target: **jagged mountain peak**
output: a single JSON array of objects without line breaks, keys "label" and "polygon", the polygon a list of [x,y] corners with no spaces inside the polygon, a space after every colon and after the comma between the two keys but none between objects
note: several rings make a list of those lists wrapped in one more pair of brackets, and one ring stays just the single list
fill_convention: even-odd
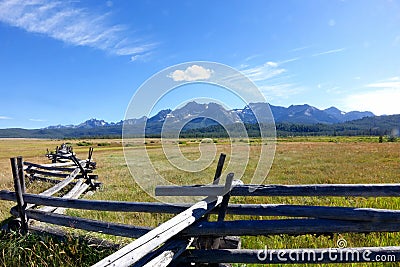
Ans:
[{"label": "jagged mountain peak", "polygon": [[323,110],[327,112],[332,112],[340,113],[344,112],[342,111],[337,108],[333,106],[330,107]]},{"label": "jagged mountain peak", "polygon": [[346,114],[346,112],[342,111],[337,108],[333,106],[331,107],[330,107],[326,109],[324,109],[325,112],[337,118],[338,118]]},{"label": "jagged mountain peak", "polygon": [[92,128],[101,127],[109,125],[110,124],[104,121],[105,120],[100,120],[93,118],[92,118],[76,126],[76,128]]},{"label": "jagged mountain peak", "polygon": [[286,107],[270,105],[267,103],[250,103],[241,109],[237,109],[227,110],[220,104],[212,102],[208,103],[199,103],[192,101],[179,108],[174,110],[169,109],[161,110],[155,115],[149,118],[144,116],[137,119],[130,119],[114,123],[109,123],[103,120],[92,118],[78,125],[72,126],[73,125],[65,126],[60,125],[47,127],[47,129],[78,128],[89,128],[103,127],[126,124],[127,125],[142,125],[145,123],[150,124],[161,124],[167,119],[172,123],[179,123],[192,121],[193,126],[200,121],[202,125],[218,124],[217,122],[226,124],[240,122],[248,123],[265,122],[270,122],[271,112],[274,118],[275,122],[281,122],[310,124],[321,123],[330,124],[344,122],[374,116],[373,112],[360,112],[358,111],[344,112],[333,106],[329,108],[322,110],[307,104],[293,105]]},{"label": "jagged mountain peak", "polygon": [[147,122],[160,122],[164,121],[171,112],[173,110],[169,109],[165,109],[167,110],[162,110],[157,113],[157,114],[152,117],[148,119],[147,118]]}]

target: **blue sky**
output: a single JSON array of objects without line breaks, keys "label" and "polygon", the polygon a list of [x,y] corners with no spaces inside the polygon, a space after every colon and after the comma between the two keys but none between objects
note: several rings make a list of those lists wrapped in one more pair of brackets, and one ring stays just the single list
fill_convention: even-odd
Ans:
[{"label": "blue sky", "polygon": [[[339,1],[124,1],[100,1],[0,0],[0,128],[16,127],[37,128],[60,124],[77,124],[90,118],[118,121],[124,118],[126,108],[135,91],[151,76],[169,66],[190,61],[214,61],[237,68],[255,82],[270,104],[286,106],[307,103],[320,108],[327,108],[333,105],[345,111],[356,110],[369,110],[378,114],[400,114],[400,1],[369,0]],[[158,108],[174,107],[180,104],[173,94],[162,100]],[[199,86],[187,86],[188,97],[195,97]],[[240,101],[232,100],[229,105],[239,107]],[[206,94],[212,94],[209,87]]]}]

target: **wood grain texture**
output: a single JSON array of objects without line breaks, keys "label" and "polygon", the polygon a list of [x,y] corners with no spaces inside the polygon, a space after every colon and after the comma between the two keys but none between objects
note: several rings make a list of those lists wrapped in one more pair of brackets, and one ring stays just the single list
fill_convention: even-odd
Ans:
[{"label": "wood grain texture", "polygon": [[130,266],[137,262],[144,256],[192,224],[208,212],[220,204],[222,200],[222,196],[216,197],[209,197],[202,201],[198,202],[188,209],[162,224],[158,227],[152,230],[121,249],[95,264],[92,267],[113,266]]},{"label": "wood grain texture", "polygon": [[188,250],[181,255],[175,262],[178,266],[183,263],[233,263],[256,264],[271,264],[318,263],[335,263],[368,262],[374,262],[378,259],[383,259],[382,256],[389,260],[386,262],[400,261],[400,246],[390,246],[388,247],[354,247],[346,250],[335,248],[329,248],[313,249],[309,248],[301,249],[271,249],[265,250],[262,248],[258,250],[246,249],[203,250]]},{"label": "wood grain texture", "polygon": [[80,171],[80,168],[77,168],[63,180],[59,183],[52,187],[46,190],[39,194],[40,195],[46,196],[50,196],[58,192],[66,186],[76,178]]},{"label": "wood grain texture", "polygon": [[[311,184],[307,185],[237,185],[232,188],[231,193],[232,196],[340,196],[383,197],[396,197],[400,196],[400,184]],[[157,196],[192,196],[217,195],[223,190],[224,186],[218,185],[196,185],[194,186],[157,186],[155,191]]]},{"label": "wood grain texture", "polygon": [[[227,214],[262,216],[306,217],[338,220],[376,222],[400,222],[400,210],[366,208],[336,207],[276,204],[229,204],[227,208]],[[177,214],[190,207],[193,204],[180,203],[182,204],[169,204],[153,202],[133,202],[111,201],[96,200],[74,199],[65,199],[57,197],[34,195],[36,194],[23,194],[25,202],[39,205],[79,209],[124,212],[139,212],[160,213]],[[5,190],[0,190],[0,200],[16,201],[16,193]],[[217,209],[210,213],[218,213]]]}]

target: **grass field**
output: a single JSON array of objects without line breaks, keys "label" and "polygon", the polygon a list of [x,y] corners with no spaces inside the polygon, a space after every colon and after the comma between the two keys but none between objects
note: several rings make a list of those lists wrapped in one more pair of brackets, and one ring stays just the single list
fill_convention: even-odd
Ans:
[{"label": "grass field", "polygon": [[[274,162],[265,183],[278,184],[343,183],[385,183],[400,182],[400,142],[377,143],[378,138],[360,137],[318,137],[316,138],[289,138],[278,140]],[[104,185],[104,189],[89,197],[95,199],[130,201],[155,201],[136,185],[125,163],[121,140],[63,140],[74,146],[74,150],[80,158],[85,158],[90,144],[94,147],[94,159],[97,163],[98,168],[96,172]],[[88,250],[95,249],[72,240],[69,244],[60,244],[52,240],[25,239],[25,243],[13,236],[3,234],[0,239],[0,264],[6,266],[19,266],[13,264],[16,256],[20,257],[19,263],[25,263],[26,258],[35,262],[31,266],[83,266],[91,264],[112,251],[95,251],[90,259],[74,260],[77,254],[72,252],[84,248]],[[349,246],[358,247],[400,245],[400,233],[375,233],[373,234],[336,234],[332,237],[311,235],[295,236],[242,237],[243,248],[263,249],[266,245],[269,248],[324,248],[335,247],[338,238],[345,238]],[[34,162],[48,162],[44,156],[46,148],[53,149],[63,141],[52,140],[0,139],[0,189],[13,189],[9,158],[20,155],[26,160]],[[262,203],[324,205],[400,209],[400,201],[396,198],[309,197],[233,197],[230,203]],[[217,161],[217,157],[210,168],[198,173],[188,174],[170,166],[164,156],[158,139],[147,141],[148,153],[158,171],[169,180],[188,184],[209,183],[212,179]],[[171,216],[167,215],[130,213],[97,212],[69,210],[69,214],[107,221],[139,225],[156,226]],[[196,160],[199,155],[198,140],[184,140],[180,146],[184,155]],[[242,179],[248,180],[258,158],[257,149],[260,144],[255,140],[251,144],[249,166]],[[0,201],[0,219],[4,220],[10,217],[9,212],[12,202]],[[215,140],[217,153],[224,152],[229,156],[230,142],[222,140]],[[128,243],[128,239],[105,236],[115,242]],[[51,255],[53,261],[43,261],[42,258]],[[368,266],[389,266],[391,265],[372,263]],[[134,150],[141,144],[137,143],[128,148]],[[228,216],[228,219],[235,219],[240,217]],[[365,264],[355,264],[350,266],[365,266]],[[28,186],[28,191],[37,189]],[[19,243],[17,246],[6,245]]]}]

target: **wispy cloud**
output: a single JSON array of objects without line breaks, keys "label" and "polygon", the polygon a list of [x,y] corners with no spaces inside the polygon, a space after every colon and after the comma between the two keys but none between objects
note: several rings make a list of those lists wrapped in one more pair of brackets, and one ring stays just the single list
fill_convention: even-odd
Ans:
[{"label": "wispy cloud", "polygon": [[145,43],[139,39],[132,39],[129,30],[125,25],[117,25],[109,23],[110,14],[96,14],[86,9],[77,7],[70,1],[32,0],[27,1],[23,0],[5,0],[0,2],[0,21],[33,33],[39,33],[75,46],[85,46],[94,48],[118,55],[126,55],[130,56],[146,52],[154,48],[156,44],[150,43]]},{"label": "wispy cloud", "polygon": [[397,101],[400,99],[400,77],[393,77],[383,81],[379,81],[375,83],[371,83],[364,86],[369,90],[367,92],[363,92],[352,94],[345,98],[345,103],[349,110],[369,110],[373,112],[378,115],[389,114],[400,114],[400,106]]},{"label": "wispy cloud", "polygon": [[262,56],[262,54],[253,54],[255,55],[251,55],[247,57],[246,57],[244,61],[250,61],[254,59]]},{"label": "wispy cloud", "polygon": [[45,122],[48,120],[40,119],[36,119],[33,118],[29,119],[29,121],[36,122]]},{"label": "wispy cloud", "polygon": [[390,81],[400,81],[400,77],[398,76],[393,76],[395,77],[391,77],[386,80]]},{"label": "wispy cloud", "polygon": [[138,54],[131,56],[130,61],[132,62],[141,60],[142,61],[147,61],[150,57],[152,53],[150,52],[142,54]]},{"label": "wispy cloud", "polygon": [[371,83],[366,85],[366,87],[373,88],[383,88],[396,89],[400,90],[400,77],[391,77],[386,80],[382,81],[379,81],[375,83]]},{"label": "wispy cloud", "polygon": [[338,48],[340,49],[335,49],[322,52],[311,55],[315,57],[316,56],[318,56],[325,55],[334,53],[338,53],[346,50],[346,48]]},{"label": "wispy cloud", "polygon": [[279,63],[270,61],[262,65],[250,68],[243,69],[242,72],[250,79],[254,82],[258,82],[267,80],[271,78],[279,75],[287,71],[283,68],[279,67]]},{"label": "wispy cloud", "polygon": [[297,61],[301,59],[300,57],[295,57],[297,58],[292,58],[285,60],[279,62],[279,65],[292,62]]},{"label": "wispy cloud", "polygon": [[266,98],[270,100],[275,98],[286,99],[294,95],[295,94],[301,93],[305,89],[292,83],[277,83],[279,84],[274,84],[259,86],[259,88]]},{"label": "wispy cloud", "polygon": [[303,47],[299,47],[289,50],[289,52],[295,52],[303,50],[310,48],[312,47],[310,46],[301,46]]},{"label": "wispy cloud", "polygon": [[9,120],[13,118],[5,116],[0,116],[0,120]]},{"label": "wispy cloud", "polygon": [[280,62],[269,61],[261,65],[252,67],[248,67],[241,70],[243,74],[247,76],[251,80],[256,83],[260,90],[269,101],[275,98],[287,98],[302,91],[303,89],[293,83],[289,82],[289,76],[287,75],[287,71],[282,65],[282,64],[297,60],[299,59],[297,58],[293,59],[287,60]]},{"label": "wispy cloud", "polygon": [[379,88],[393,88],[400,89],[400,81],[398,82],[392,81],[388,81],[386,82],[380,82],[366,85],[368,86],[366,87]]}]

